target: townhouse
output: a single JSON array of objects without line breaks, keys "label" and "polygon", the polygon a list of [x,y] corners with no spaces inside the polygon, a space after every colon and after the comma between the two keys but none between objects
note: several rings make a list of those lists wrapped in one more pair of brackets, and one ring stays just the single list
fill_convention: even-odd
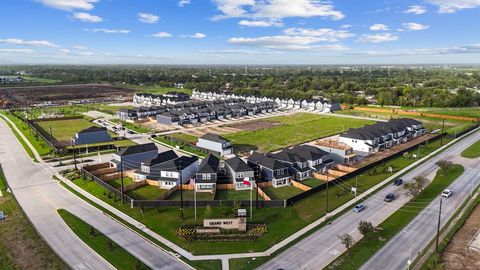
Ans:
[{"label": "townhouse", "polygon": [[154,143],[147,143],[145,144],[140,144],[127,147],[122,149],[118,153],[113,154],[113,158],[110,162],[110,166],[119,169],[123,168],[124,170],[135,169],[139,168],[142,162],[155,158],[158,154],[158,149]]},{"label": "townhouse", "polygon": [[198,192],[213,192],[216,190],[216,186],[218,175],[220,162],[218,158],[211,154],[209,154],[206,158],[202,160],[196,173],[195,178],[195,190]]},{"label": "townhouse", "polygon": [[339,136],[339,142],[346,144],[353,148],[354,151],[365,154],[374,153],[408,141],[426,133],[422,123],[414,119],[406,118],[401,118],[399,119],[392,119],[387,122],[378,122],[372,125],[368,125],[361,128],[351,129]]},{"label": "townhouse", "polygon": [[92,126],[90,127],[82,130],[76,133],[72,139],[72,143],[75,145],[86,144],[90,144],[97,143],[113,141],[110,135],[105,127]]},{"label": "townhouse", "polygon": [[185,184],[189,183],[190,179],[193,178],[198,170],[198,159],[196,156],[190,157],[182,156],[177,158],[168,160],[164,162],[154,165],[149,168],[150,172],[144,177],[148,180],[153,181],[158,181],[158,186],[163,189],[170,189],[181,184],[179,183]]},{"label": "townhouse", "polygon": [[230,142],[221,136],[216,134],[211,133],[207,133],[202,136],[198,138],[198,142],[196,144],[198,147],[206,149],[221,156],[229,155],[233,154],[233,148]]},{"label": "townhouse", "polygon": [[135,170],[133,177],[134,181],[139,181],[146,180],[148,175],[152,172],[153,172],[152,167],[154,167],[159,164],[172,160],[177,159],[178,155],[172,150],[169,150],[164,152],[158,153],[156,157],[142,162],[141,163],[140,169]]},{"label": "townhouse", "polygon": [[237,156],[233,156],[235,157],[225,160],[225,169],[227,176],[236,189],[234,190],[245,190],[251,188],[255,180],[255,174],[254,169]]},{"label": "townhouse", "polygon": [[290,185],[290,180],[291,176],[288,166],[282,162],[271,157],[254,152],[248,157],[247,161],[250,166],[258,169],[260,173],[259,177],[261,181],[266,182],[272,182],[272,187],[278,187]]}]

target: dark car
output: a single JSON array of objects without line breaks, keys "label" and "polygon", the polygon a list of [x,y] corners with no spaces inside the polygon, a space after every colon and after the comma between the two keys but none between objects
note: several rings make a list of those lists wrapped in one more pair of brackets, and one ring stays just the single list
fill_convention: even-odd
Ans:
[{"label": "dark car", "polygon": [[135,132],[130,130],[129,129],[128,134],[135,134]]},{"label": "dark car", "polygon": [[393,182],[395,186],[399,186],[403,184],[403,181],[400,177],[399,179],[394,180],[394,182]]},{"label": "dark car", "polygon": [[156,138],[158,136],[155,134],[150,135],[151,138]]},{"label": "dark car", "polygon": [[384,200],[386,202],[390,202],[394,200],[395,199],[395,195],[392,193],[388,193],[390,194],[387,194]]}]

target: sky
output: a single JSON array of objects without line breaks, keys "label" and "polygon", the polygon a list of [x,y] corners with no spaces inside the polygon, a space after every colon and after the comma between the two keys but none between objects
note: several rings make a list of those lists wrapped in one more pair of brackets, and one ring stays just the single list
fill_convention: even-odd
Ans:
[{"label": "sky", "polygon": [[0,64],[20,63],[31,64],[227,64],[235,65],[284,64],[393,64],[450,63],[480,63],[480,0],[334,0],[330,1],[314,0],[2,0],[2,13],[0,17]]}]

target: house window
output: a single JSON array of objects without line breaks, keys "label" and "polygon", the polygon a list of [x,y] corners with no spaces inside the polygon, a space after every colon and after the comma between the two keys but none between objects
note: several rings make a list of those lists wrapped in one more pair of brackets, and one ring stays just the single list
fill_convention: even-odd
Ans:
[{"label": "house window", "polygon": [[238,172],[237,174],[237,178],[244,178],[245,176],[244,172]]},{"label": "house window", "polygon": [[210,180],[211,179],[211,175],[209,174],[203,174],[202,177],[203,180]]}]

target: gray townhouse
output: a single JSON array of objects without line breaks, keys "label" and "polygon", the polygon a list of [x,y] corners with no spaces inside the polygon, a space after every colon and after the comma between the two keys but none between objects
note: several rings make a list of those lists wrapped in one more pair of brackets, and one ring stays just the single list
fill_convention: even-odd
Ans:
[{"label": "gray townhouse", "polygon": [[290,185],[290,180],[291,176],[288,166],[282,162],[271,157],[254,152],[247,160],[248,163],[251,167],[260,169],[260,180],[264,182],[271,181],[274,188]]},{"label": "gray townhouse", "polygon": [[206,149],[213,152],[222,156],[233,154],[233,149],[231,143],[227,140],[221,136],[216,134],[211,133],[207,133],[202,136],[198,138],[198,142],[196,144],[198,147]]},{"label": "gray townhouse", "polygon": [[182,156],[175,159],[172,159],[150,167],[150,173],[146,175],[146,179],[154,181],[158,181],[159,187],[163,189],[170,189],[178,185],[183,184],[188,184],[189,182],[195,175],[198,170],[198,158],[195,156],[190,157]]},{"label": "gray townhouse", "polygon": [[72,139],[72,143],[75,145],[86,144],[92,144],[96,143],[109,142],[113,140],[105,127],[92,126],[90,127],[82,130],[76,133]]},{"label": "gray townhouse", "polygon": [[206,158],[202,160],[196,173],[195,178],[195,190],[198,192],[214,192],[216,189],[216,185],[218,176],[220,161],[215,155],[209,154]]},{"label": "gray townhouse", "polygon": [[117,116],[120,120],[125,121],[134,121],[138,119],[137,111],[132,109],[124,108],[120,108],[117,112]]},{"label": "gray townhouse", "polygon": [[[235,157],[225,160],[225,170],[228,177],[231,182],[235,186],[235,190],[243,190],[250,189],[253,184],[255,180],[255,173],[253,168],[251,167],[241,159],[236,156]],[[250,183],[250,185],[245,184],[243,180],[248,180]]]},{"label": "gray townhouse", "polygon": [[141,162],[141,164],[140,169],[137,169],[134,173],[134,177],[133,177],[135,181],[139,181],[146,180],[147,175],[148,175],[152,172],[151,168],[159,164],[178,158],[178,156],[173,150],[169,150],[164,152],[158,153],[158,154],[155,158],[151,159]]},{"label": "gray townhouse", "polygon": [[147,143],[145,144],[140,144],[127,147],[122,149],[118,152],[113,155],[113,159],[110,162],[110,166],[119,169],[117,170],[121,169],[121,163],[123,163],[123,169],[127,170],[140,168],[142,162],[155,158],[158,154],[158,149],[154,143]]}]

